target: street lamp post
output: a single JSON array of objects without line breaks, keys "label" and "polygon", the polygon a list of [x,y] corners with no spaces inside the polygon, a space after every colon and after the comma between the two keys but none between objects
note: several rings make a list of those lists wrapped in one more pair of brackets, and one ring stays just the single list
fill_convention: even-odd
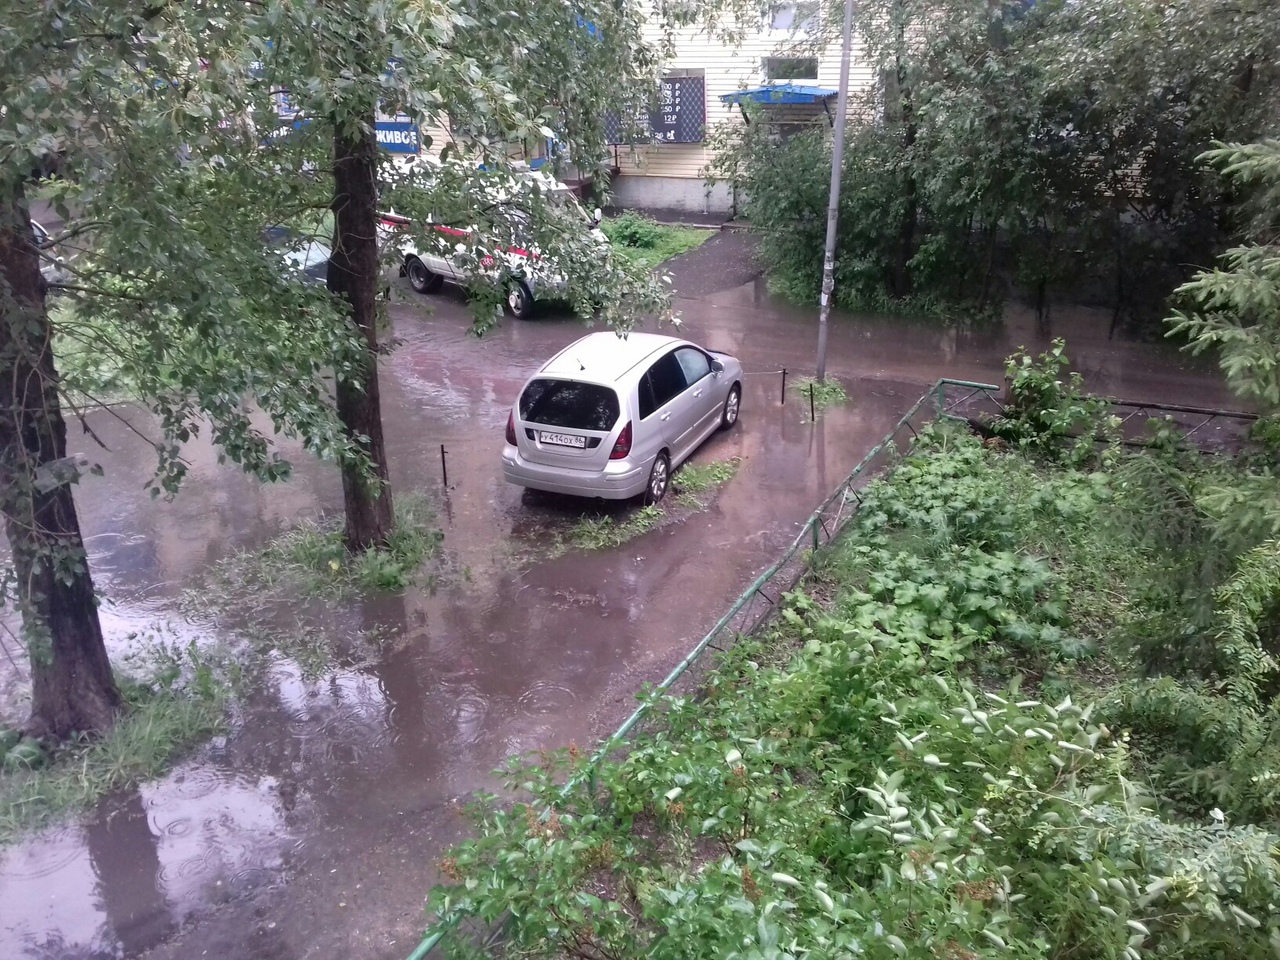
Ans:
[{"label": "street lamp post", "polygon": [[844,0],[844,12],[841,63],[834,134],[834,138],[820,305],[817,368],[817,381],[825,382],[828,329],[834,283],[834,263],[837,238],[838,217],[848,104],[852,29],[855,0]]}]

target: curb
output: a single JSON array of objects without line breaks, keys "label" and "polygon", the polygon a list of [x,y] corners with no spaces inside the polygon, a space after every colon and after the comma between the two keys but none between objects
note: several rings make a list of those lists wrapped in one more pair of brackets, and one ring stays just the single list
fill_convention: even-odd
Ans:
[{"label": "curb", "polygon": [[751,226],[744,222],[727,221],[718,225],[713,224],[673,220],[655,220],[659,225],[664,226],[703,230],[717,232],[747,232],[751,230]]}]

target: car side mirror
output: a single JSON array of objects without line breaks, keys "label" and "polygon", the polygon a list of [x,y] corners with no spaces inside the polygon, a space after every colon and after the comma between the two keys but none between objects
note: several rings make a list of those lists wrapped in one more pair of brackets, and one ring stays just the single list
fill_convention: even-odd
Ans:
[{"label": "car side mirror", "polygon": [[711,369],[718,374],[724,371],[724,365],[722,361],[713,358],[711,361]]}]

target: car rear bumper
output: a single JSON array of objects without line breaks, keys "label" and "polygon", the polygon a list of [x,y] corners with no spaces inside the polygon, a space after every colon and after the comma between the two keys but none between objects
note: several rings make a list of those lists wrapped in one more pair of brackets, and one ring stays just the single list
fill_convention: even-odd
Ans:
[{"label": "car rear bumper", "polygon": [[644,468],[628,460],[612,461],[604,471],[592,470],[575,470],[570,468],[532,463],[520,455],[517,447],[508,444],[504,447],[503,456],[504,479],[513,484],[531,489],[574,496],[620,500],[637,496],[647,488],[647,478]]}]

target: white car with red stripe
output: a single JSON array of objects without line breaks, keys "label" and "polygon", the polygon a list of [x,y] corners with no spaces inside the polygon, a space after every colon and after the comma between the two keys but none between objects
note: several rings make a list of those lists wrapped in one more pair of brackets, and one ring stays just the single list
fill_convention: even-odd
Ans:
[{"label": "white car with red stripe", "polygon": [[[413,224],[409,219],[390,211],[379,215],[384,242],[396,243],[403,258],[398,270],[401,276],[407,276],[413,289],[422,294],[434,292],[445,282],[467,284],[477,272],[486,274],[492,279],[504,279],[507,308],[516,319],[529,318],[536,299],[565,299],[568,293],[566,276],[542,260],[539,254],[519,246],[507,246],[492,252],[477,252],[471,248],[471,231],[459,227],[428,222],[428,235],[437,241],[426,249],[410,236]],[[534,173],[545,181],[544,189],[557,203],[575,208],[582,216],[584,225],[599,242],[609,242],[599,227],[600,210],[589,218],[568,187],[544,175]]]}]

